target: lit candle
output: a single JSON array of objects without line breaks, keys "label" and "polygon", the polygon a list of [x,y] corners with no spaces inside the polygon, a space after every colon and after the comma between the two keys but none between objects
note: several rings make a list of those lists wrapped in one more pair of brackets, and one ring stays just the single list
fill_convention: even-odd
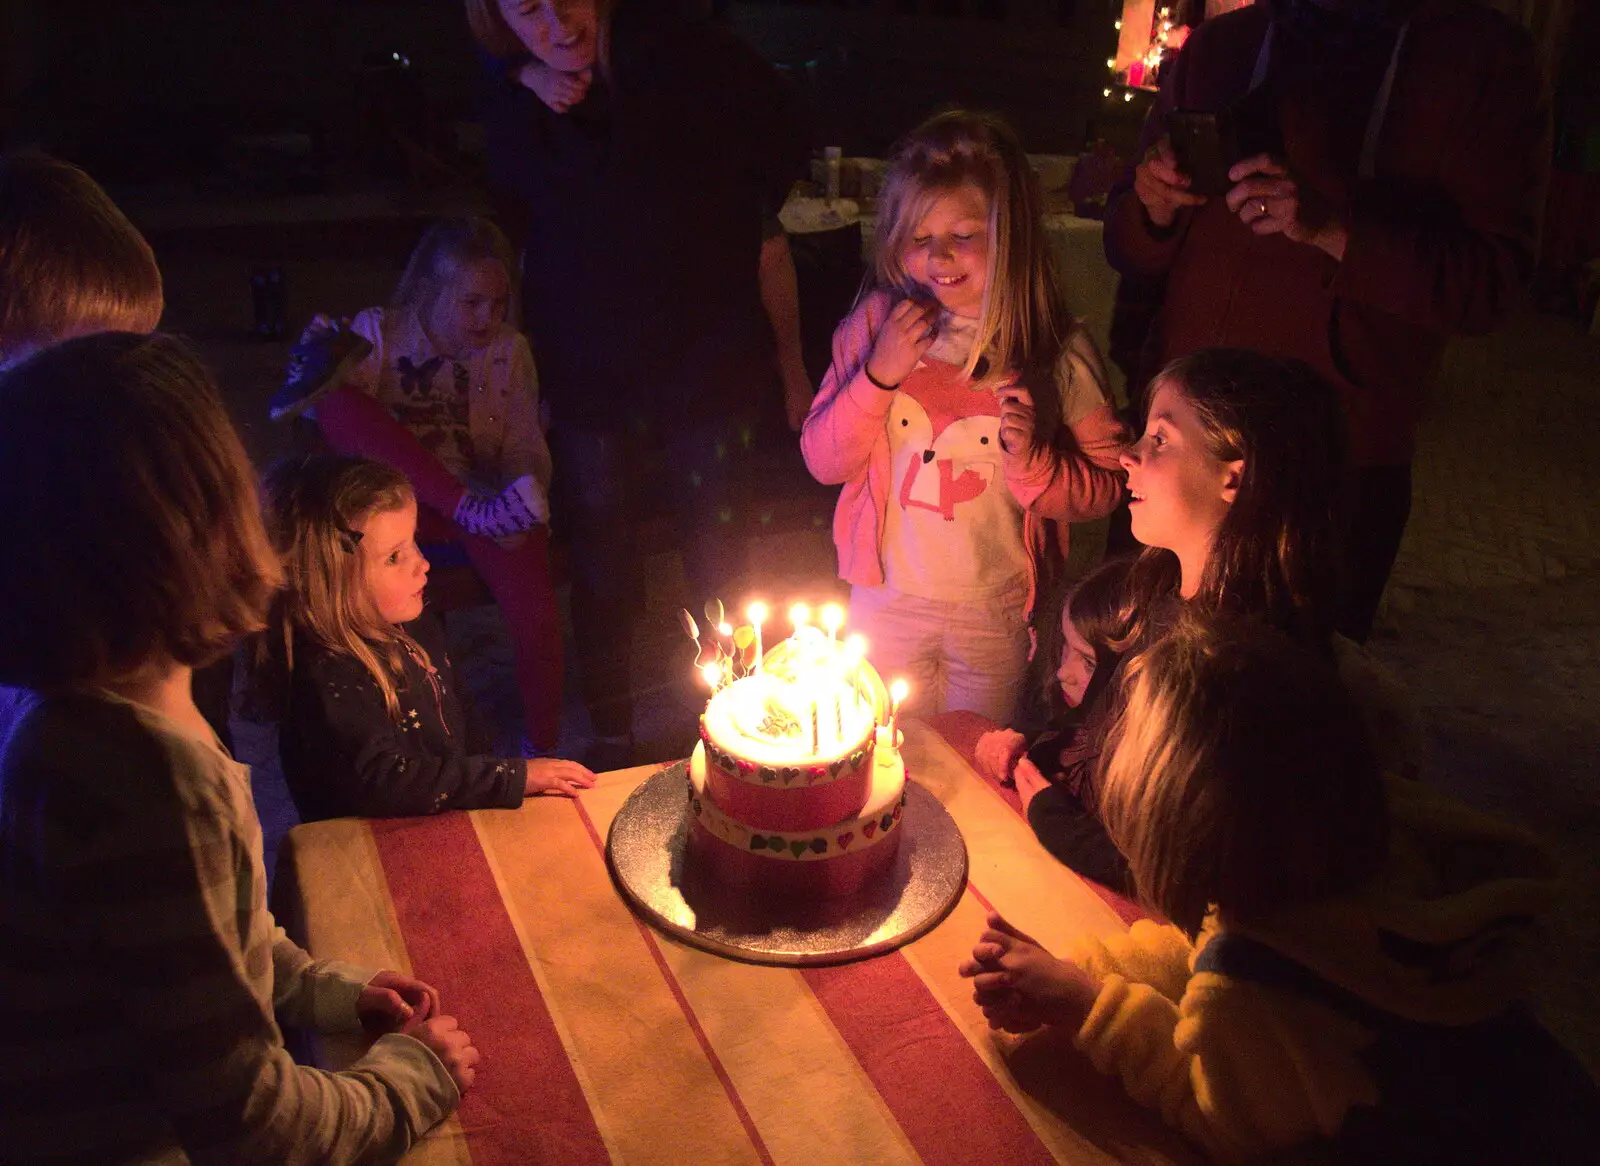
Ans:
[{"label": "lit candle", "polygon": [[890,692],[892,701],[889,725],[891,740],[896,740],[898,711],[900,705],[908,693],[908,685],[904,679],[895,679],[890,688]]},{"label": "lit candle", "polygon": [[812,755],[816,756],[820,751],[820,740],[819,703],[813,699],[812,704]]},{"label": "lit candle", "polygon": [[806,604],[796,604],[790,608],[789,617],[796,633],[808,624],[811,612]]},{"label": "lit candle", "polygon": [[823,607],[821,614],[822,623],[828,632],[830,649],[836,645],[837,632],[843,621],[843,612],[838,604],[830,604]]},{"label": "lit candle", "polygon": [[715,663],[711,663],[704,666],[701,670],[702,675],[713,693],[719,690],[722,669]]},{"label": "lit candle", "polygon": [[858,704],[862,702],[863,698],[861,687],[861,672],[866,650],[866,642],[864,636],[855,633],[847,639],[845,648],[854,665],[854,685],[855,697]]},{"label": "lit candle", "polygon": [[762,625],[769,614],[765,603],[756,602],[749,605],[747,613],[755,632],[755,656],[754,671],[761,671],[763,654]]}]

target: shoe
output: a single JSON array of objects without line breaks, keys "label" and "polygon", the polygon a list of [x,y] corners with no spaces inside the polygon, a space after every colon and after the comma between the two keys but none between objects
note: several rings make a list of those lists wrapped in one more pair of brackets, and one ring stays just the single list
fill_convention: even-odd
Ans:
[{"label": "shoe", "polygon": [[272,421],[286,421],[299,415],[344,381],[355,367],[371,353],[373,346],[366,338],[347,328],[322,327],[315,324],[308,327],[291,351],[285,383],[270,401],[269,411]]}]

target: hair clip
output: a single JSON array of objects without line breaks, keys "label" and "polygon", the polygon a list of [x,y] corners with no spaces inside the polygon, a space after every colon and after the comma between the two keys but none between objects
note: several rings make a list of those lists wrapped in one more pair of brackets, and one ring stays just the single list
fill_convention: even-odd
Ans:
[{"label": "hair clip", "polygon": [[340,527],[338,531],[344,551],[349,554],[355,554],[358,550],[364,532]]}]

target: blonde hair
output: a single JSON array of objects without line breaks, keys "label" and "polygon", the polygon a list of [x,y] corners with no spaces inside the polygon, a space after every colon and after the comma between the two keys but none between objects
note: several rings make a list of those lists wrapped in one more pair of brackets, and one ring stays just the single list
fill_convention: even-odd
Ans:
[{"label": "blonde hair", "polygon": [[[531,51],[512,30],[505,20],[498,0],[465,0],[466,13],[469,26],[479,45],[494,57],[506,60],[529,56]],[[596,14],[597,36],[596,59],[602,74],[610,74],[610,29],[614,0],[593,0]]]},{"label": "blonde hair", "polygon": [[328,649],[359,660],[378,685],[390,715],[399,718],[397,678],[403,676],[404,657],[409,652],[429,667],[428,654],[411,636],[382,616],[371,594],[360,544],[360,528],[370,516],[399,509],[415,498],[406,476],[384,463],[358,458],[320,454],[293,459],[275,466],[265,479],[267,525],[285,568],[288,583],[273,611],[271,635],[258,653],[258,664],[266,674],[268,689],[285,684],[294,667],[294,640],[297,632]]},{"label": "blonde hair", "polygon": [[1387,851],[1387,808],[1380,773],[1363,719],[1330,664],[1259,621],[1189,617],[1131,664],[1124,688],[1126,703],[1107,740],[1098,775],[1101,817],[1111,837],[1127,859],[1141,898],[1192,935],[1213,904],[1233,924],[1252,925],[1280,912],[1354,890],[1378,869]]},{"label": "blonde hair", "polygon": [[282,575],[261,523],[252,467],[206,370],[184,344],[167,336],[101,332],[45,348],[0,377],[0,569],[0,683],[43,689],[102,685],[164,660],[199,667],[225,655],[241,637],[261,629]]},{"label": "blonde hair", "polygon": [[989,266],[975,342],[963,372],[993,387],[1016,376],[1032,388],[1040,422],[1035,429],[1035,444],[1050,445],[1061,422],[1059,391],[1055,383],[1057,365],[1077,325],[1061,299],[1042,225],[1043,198],[1039,182],[1017,137],[1008,124],[994,115],[956,110],[930,118],[897,143],[891,155],[880,198],[872,282],[900,297],[927,297],[904,267],[902,256],[916,228],[937,199],[969,183],[978,187],[989,201]]},{"label": "blonde hair", "polygon": [[162,279],[152,251],[146,240],[85,171],[42,153],[20,153],[0,157],[0,362],[62,339],[92,331],[151,332],[163,312]]},{"label": "blonde hair", "polygon": [[483,261],[499,262],[505,271],[510,291],[507,320],[520,319],[517,289],[518,270],[508,239],[492,222],[477,216],[438,220],[428,227],[413,250],[393,294],[390,307],[414,310],[425,322],[443,292],[468,264]]}]

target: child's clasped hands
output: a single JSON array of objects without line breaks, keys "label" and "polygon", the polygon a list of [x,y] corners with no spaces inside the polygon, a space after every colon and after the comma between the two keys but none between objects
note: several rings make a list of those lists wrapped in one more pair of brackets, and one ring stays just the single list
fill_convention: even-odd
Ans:
[{"label": "child's clasped hands", "polygon": [[973,949],[973,957],[959,966],[959,974],[974,981],[974,996],[991,1028],[1012,1033],[1027,1033],[1046,1025],[1079,1027],[1093,1005],[1098,991],[1086,973],[1075,965],[1052,956],[1038,942],[995,913],[988,914],[988,926]]}]

